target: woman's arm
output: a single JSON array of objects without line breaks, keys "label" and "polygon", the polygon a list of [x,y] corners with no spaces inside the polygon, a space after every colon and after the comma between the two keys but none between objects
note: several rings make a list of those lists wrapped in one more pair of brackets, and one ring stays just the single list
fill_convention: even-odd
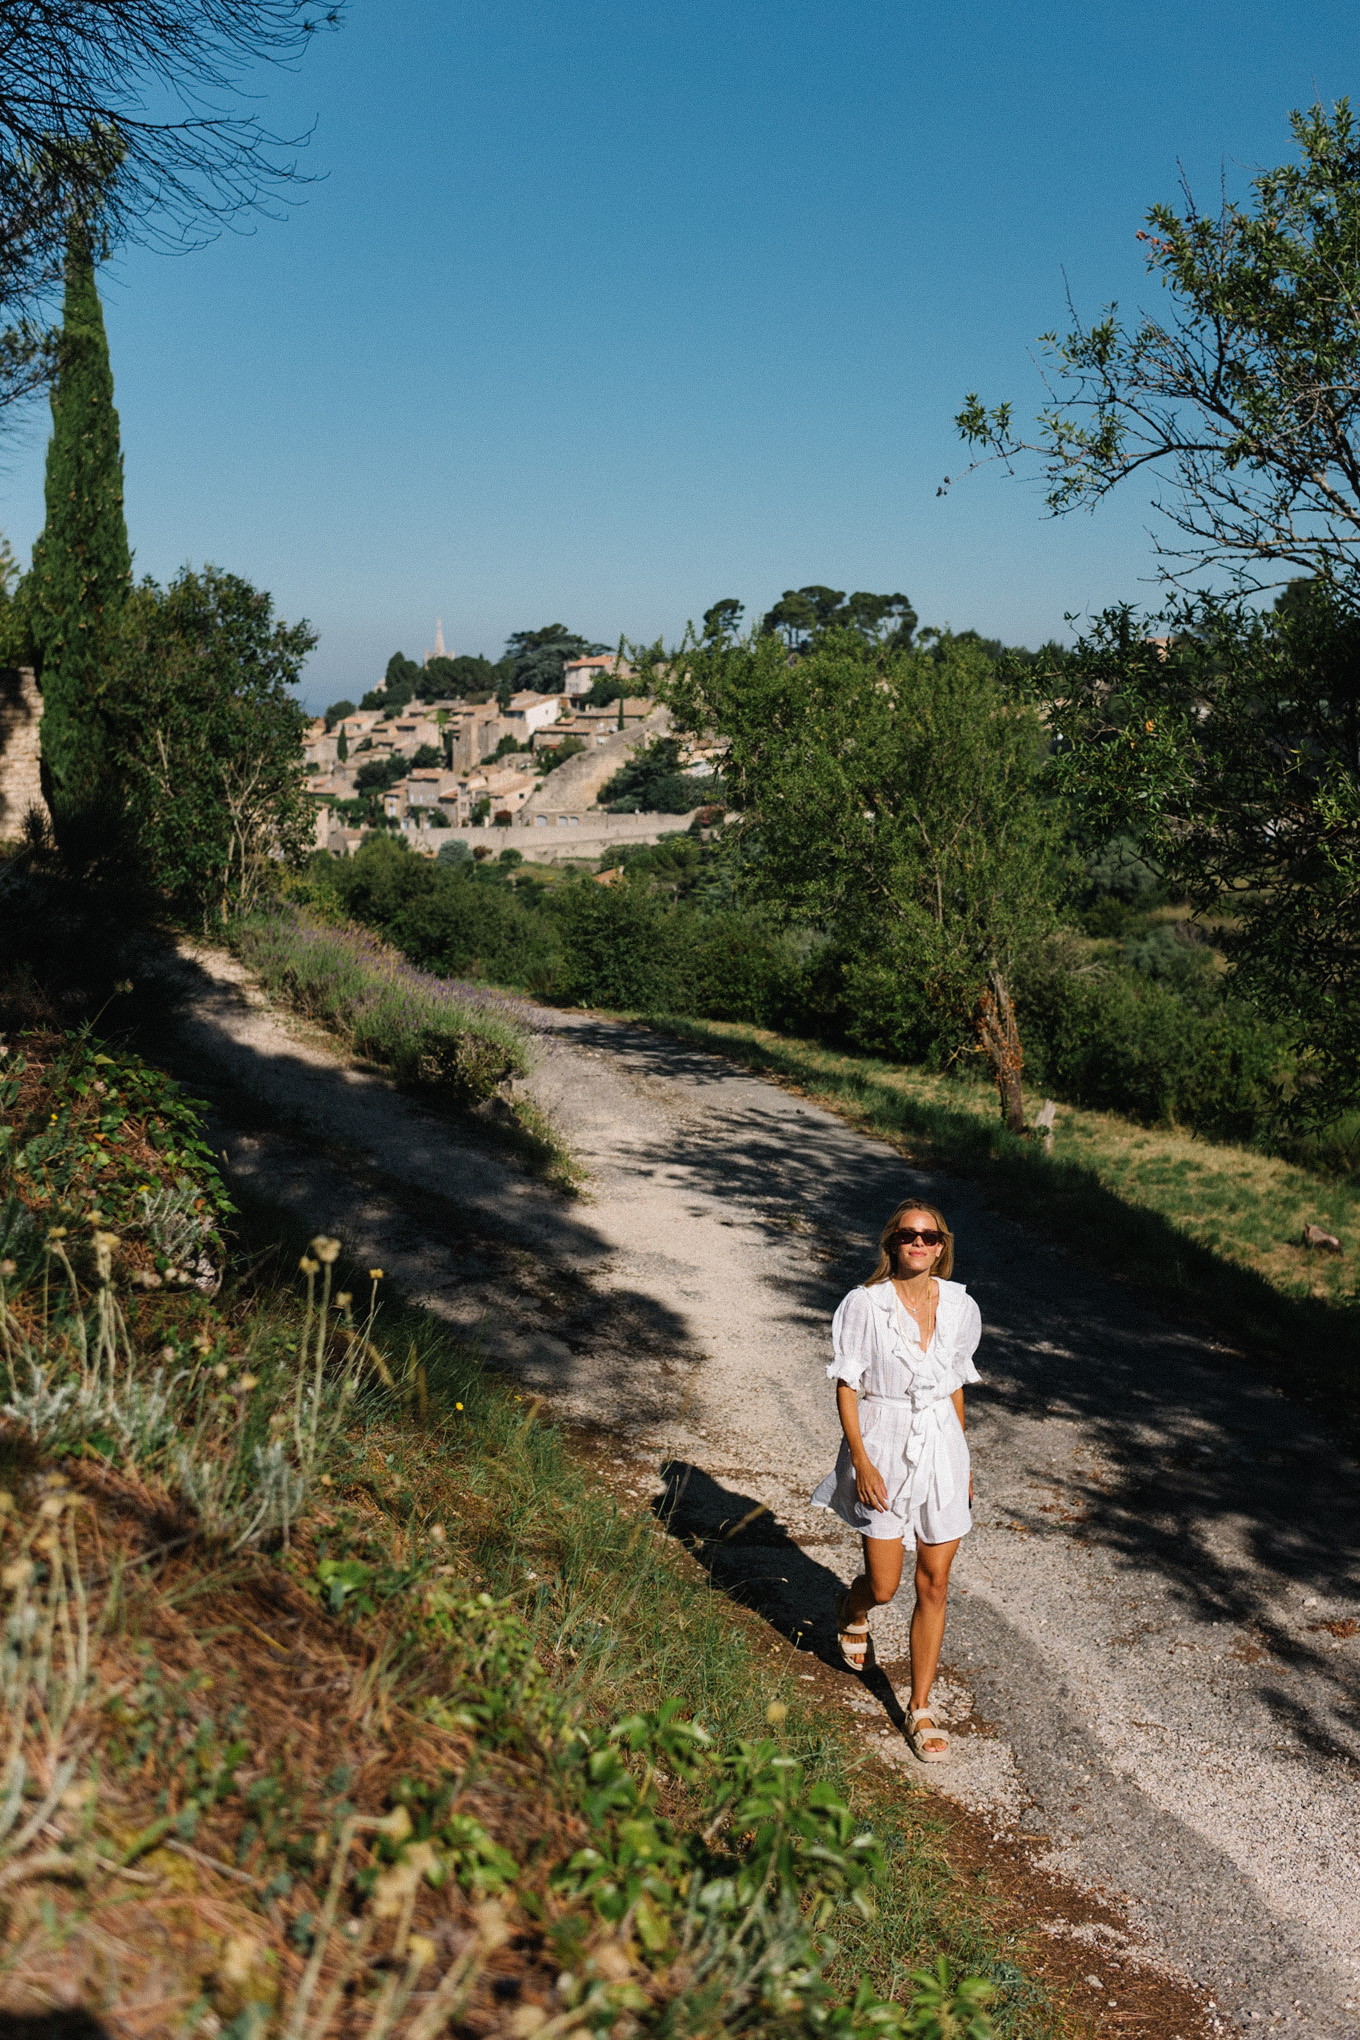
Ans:
[{"label": "woman's arm", "polygon": [[881,1475],[869,1460],[863,1443],[858,1412],[858,1392],[844,1381],[837,1383],[837,1409],[855,1471],[858,1498],[866,1508],[884,1510],[887,1500],[886,1485]]}]

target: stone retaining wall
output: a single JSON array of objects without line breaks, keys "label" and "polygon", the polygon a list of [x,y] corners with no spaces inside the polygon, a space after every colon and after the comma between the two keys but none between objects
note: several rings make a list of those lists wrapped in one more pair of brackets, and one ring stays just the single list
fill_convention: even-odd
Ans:
[{"label": "stone retaining wall", "polygon": [[[514,827],[481,827],[457,829],[408,829],[402,832],[411,847],[427,855],[435,855],[441,845],[457,839],[498,856],[503,849],[516,849],[530,862],[554,862],[575,859],[594,860],[618,846],[653,844],[662,836],[685,832],[702,810],[683,815],[639,814],[623,816],[587,813],[578,823],[544,821],[529,829]],[[367,831],[342,829],[325,822],[319,823],[318,836],[336,855],[353,854]]]},{"label": "stone retaining wall", "polygon": [[45,817],[46,807],[42,794],[39,764],[39,728],[43,703],[32,668],[0,668],[0,841],[20,837],[26,814],[35,806]]}]

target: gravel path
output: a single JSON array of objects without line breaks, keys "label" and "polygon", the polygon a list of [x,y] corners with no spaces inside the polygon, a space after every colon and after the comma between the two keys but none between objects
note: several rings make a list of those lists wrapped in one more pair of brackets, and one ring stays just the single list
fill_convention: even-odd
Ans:
[{"label": "gravel path", "polygon": [[[894,1150],[761,1078],[647,1031],[570,1014],[541,1015],[552,1043],[535,1084],[593,1175],[588,1197],[574,1204],[502,1166],[381,1082],[345,1068],[321,1039],[252,1002],[230,960],[204,951],[183,1008],[187,1072],[253,1098],[256,1114],[227,1113],[222,1138],[237,1176],[376,1254],[414,1296],[463,1325],[572,1417],[616,1425],[663,1462],[675,1527],[698,1538],[715,1577],[806,1648],[827,1656],[832,1592],[857,1569],[856,1540],[805,1498],[834,1457],[838,1429],[825,1373],[830,1309],[865,1269],[883,1214],[906,1193],[944,1207],[960,1243],[957,1270],[983,1307],[982,1389],[969,1392],[977,1525],[959,1553],[940,1695],[956,1737],[951,1765],[929,1767],[929,1784],[1032,1843],[1041,1863],[1124,1904],[1142,1945],[1213,1997],[1222,2030],[1360,2034],[1360,1535],[1355,1468],[1314,1418],[1256,1377],[1241,1356],[1161,1319],[986,1207],[973,1183],[912,1170]],[[904,1598],[874,1619],[878,1668],[854,1701],[880,1754],[920,1775],[899,1737],[909,1603]]]}]

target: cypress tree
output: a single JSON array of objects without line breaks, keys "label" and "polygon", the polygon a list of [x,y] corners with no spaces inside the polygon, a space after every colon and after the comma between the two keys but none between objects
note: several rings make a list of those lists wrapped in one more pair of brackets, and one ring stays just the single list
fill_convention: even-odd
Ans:
[{"label": "cypress tree", "polygon": [[73,221],[68,231],[61,344],[51,400],[53,423],[45,474],[46,526],[36,542],[24,592],[29,628],[40,659],[42,768],[45,792],[59,844],[81,856],[92,853],[120,808],[108,758],[102,704],[110,682],[111,629],[131,583],[131,558],[124,514],[122,456],[110,361],[87,224]]}]

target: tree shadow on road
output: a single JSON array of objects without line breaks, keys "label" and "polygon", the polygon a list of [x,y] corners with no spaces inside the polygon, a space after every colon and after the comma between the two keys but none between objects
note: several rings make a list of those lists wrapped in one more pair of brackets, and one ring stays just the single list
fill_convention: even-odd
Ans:
[{"label": "tree shadow on road", "polygon": [[[634,1165],[684,1171],[697,1197],[729,1206],[734,1220],[765,1234],[770,1272],[750,1306],[774,1319],[828,1318],[844,1289],[863,1278],[878,1225],[900,1195],[923,1194],[948,1210],[960,1245],[958,1270],[983,1308],[982,1386],[968,1395],[981,1491],[1007,1495],[991,1520],[1026,1537],[1066,1539],[1105,1551],[1119,1568],[1130,1643],[1175,1656],[1197,1676],[1247,1681],[1282,1733],[1320,1754],[1360,1756],[1360,1643],[1325,1624],[1360,1615],[1360,1519],[1351,1464],[1327,1418],[1307,1394],[1289,1395],[1254,1358],[1218,1342],[1205,1325],[1178,1322],[1175,1296],[1157,1313],[1154,1298],[1066,1258],[1039,1235],[994,1211],[976,1181],[915,1170],[894,1149],[702,1049],[617,1023],[586,1021],[577,1037],[622,1055],[641,1075],[699,1085],[713,1109],[657,1146],[639,1133]],[[732,1540],[752,1583],[789,1572],[782,1544],[777,1568],[751,1545],[749,1530]],[[1034,1170],[1006,1179],[1018,1210],[1028,1217],[1041,1179]],[[1151,1580],[1169,1584],[1173,1604],[1146,1618],[1137,1605]],[[1111,1214],[1173,1232],[1155,1213],[1139,1216],[1096,1185]],[[710,1562],[725,1587],[739,1561],[729,1552]],[[717,1531],[700,1527],[706,1553]]]}]

